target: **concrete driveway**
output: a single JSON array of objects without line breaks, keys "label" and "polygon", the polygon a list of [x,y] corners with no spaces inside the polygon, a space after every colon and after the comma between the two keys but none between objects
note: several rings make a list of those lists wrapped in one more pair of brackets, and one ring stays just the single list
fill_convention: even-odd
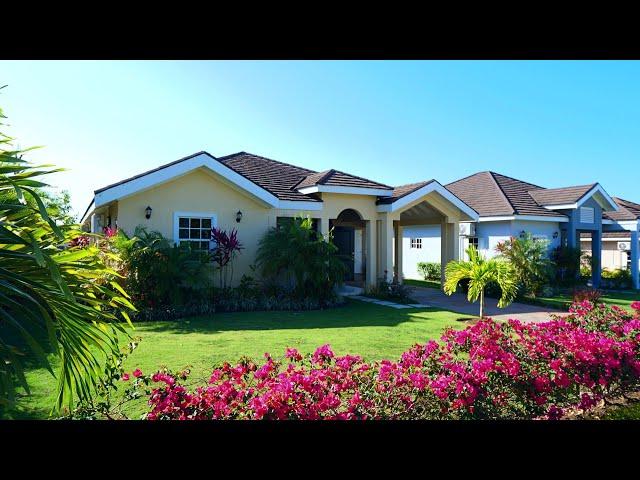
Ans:
[{"label": "concrete driveway", "polygon": [[[497,307],[497,299],[489,298],[485,298],[485,315],[497,320],[517,319],[526,322],[541,322],[550,320],[550,314],[562,314],[567,312],[550,308],[520,303],[515,302],[503,309]],[[412,298],[421,303],[429,304],[435,307],[461,313],[469,316],[477,317],[479,313],[479,301],[471,303],[466,299],[466,294],[460,293],[455,293],[449,296],[440,290],[432,288],[417,287],[413,287]]]}]

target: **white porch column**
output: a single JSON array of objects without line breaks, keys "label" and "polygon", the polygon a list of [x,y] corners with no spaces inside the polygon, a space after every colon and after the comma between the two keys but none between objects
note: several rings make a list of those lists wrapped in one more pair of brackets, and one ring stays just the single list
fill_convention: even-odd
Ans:
[{"label": "white porch column", "polygon": [[441,237],[440,235],[441,242],[441,285],[444,285],[445,279],[445,269],[447,261],[447,249],[448,239],[447,225],[446,221],[441,221]]},{"label": "white porch column", "polygon": [[451,238],[452,246],[452,260],[460,260],[462,254],[460,246],[461,241],[460,240],[460,229],[459,222],[455,221],[450,223],[451,227],[451,232],[452,240]]},{"label": "white porch column", "polygon": [[459,221],[449,222],[447,219],[441,223],[441,281],[444,285],[446,264],[453,260],[460,260]]},{"label": "white porch column", "polygon": [[396,233],[396,252],[395,265],[397,278],[399,283],[403,283],[403,277],[404,279],[403,270],[403,226],[401,226],[399,222],[397,222]]},{"label": "white porch column", "polygon": [[319,223],[319,230],[322,235],[325,239],[328,239],[329,227],[329,219],[327,218],[320,218],[318,219]]},{"label": "white porch column", "polygon": [[631,232],[631,272],[633,288],[636,289],[640,289],[640,279],[639,252],[639,236],[637,228],[636,230]]},{"label": "white porch column", "polygon": [[366,247],[366,286],[375,286],[377,282],[377,248],[376,244],[377,242],[376,219],[366,221],[365,237]]},{"label": "white porch column", "polygon": [[381,219],[382,237],[382,243],[379,247],[382,254],[382,270],[381,275],[384,275],[386,270],[386,281],[393,281],[394,268],[393,261],[394,261],[393,254],[393,242],[394,236],[393,219],[390,214],[384,214]]}]

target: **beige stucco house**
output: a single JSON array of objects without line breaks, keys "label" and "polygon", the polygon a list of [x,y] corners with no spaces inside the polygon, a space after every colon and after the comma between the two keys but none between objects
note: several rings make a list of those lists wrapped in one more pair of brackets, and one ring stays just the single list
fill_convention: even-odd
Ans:
[{"label": "beige stucco house", "polygon": [[177,243],[190,242],[197,248],[209,248],[210,226],[227,229],[236,228],[244,248],[234,266],[236,282],[243,273],[251,274],[250,266],[254,263],[259,240],[269,228],[275,227],[284,218],[302,215],[311,217],[318,231],[325,235],[333,228],[335,242],[342,254],[349,255],[349,271],[346,280],[358,285],[371,285],[385,275],[403,280],[403,227],[411,225],[439,225],[443,233],[441,241],[442,264],[460,257],[458,235],[460,222],[478,221],[478,213],[435,180],[394,187],[336,170],[318,172],[244,152],[217,158],[206,152],[200,152],[94,191],[95,197],[82,219],[87,230],[98,232],[107,226],[116,227],[130,234],[139,224],[160,232]]}]

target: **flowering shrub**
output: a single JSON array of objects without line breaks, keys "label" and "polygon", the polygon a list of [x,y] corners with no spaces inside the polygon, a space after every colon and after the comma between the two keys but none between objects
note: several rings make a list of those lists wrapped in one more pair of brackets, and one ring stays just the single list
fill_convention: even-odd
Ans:
[{"label": "flowering shrub", "polygon": [[600,290],[592,288],[581,288],[573,290],[573,303],[580,303],[586,300],[596,305],[602,296],[602,292]]},{"label": "flowering shrub", "polygon": [[290,347],[280,360],[265,353],[265,362],[259,363],[243,357],[237,365],[225,363],[213,371],[208,383],[189,390],[180,382],[187,377],[185,371],[177,375],[165,370],[146,378],[140,371],[131,373],[141,385],[146,380],[156,384],[149,397],[150,410],[147,419],[507,419],[561,418],[566,408],[590,409],[603,398],[627,392],[640,386],[640,301],[631,305],[637,311],[633,316],[622,309],[584,302],[573,305],[568,316],[539,324],[524,324],[516,320],[500,323],[487,319],[461,331],[447,330],[440,340],[416,345],[404,353],[398,361],[364,362],[360,356],[336,356],[328,344],[305,356]]}]

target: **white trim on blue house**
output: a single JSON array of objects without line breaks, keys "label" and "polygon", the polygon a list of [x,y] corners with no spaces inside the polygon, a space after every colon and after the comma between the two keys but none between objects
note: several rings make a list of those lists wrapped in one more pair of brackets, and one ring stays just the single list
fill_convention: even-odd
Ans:
[{"label": "white trim on blue house", "polygon": [[495,216],[479,217],[478,222],[508,221],[516,220],[529,221],[552,222],[557,222],[561,223],[570,221],[567,217],[563,216],[553,217],[549,216],[521,215],[513,215],[509,216]]},{"label": "white trim on blue house", "polygon": [[597,193],[600,193],[604,200],[605,201],[600,201],[598,198],[594,197],[595,201],[606,211],[618,211],[619,207],[616,203],[598,183],[593,188],[583,195],[581,199],[577,202],[569,204],[545,205],[544,208],[551,210],[560,210],[577,209],[586,201]]}]

